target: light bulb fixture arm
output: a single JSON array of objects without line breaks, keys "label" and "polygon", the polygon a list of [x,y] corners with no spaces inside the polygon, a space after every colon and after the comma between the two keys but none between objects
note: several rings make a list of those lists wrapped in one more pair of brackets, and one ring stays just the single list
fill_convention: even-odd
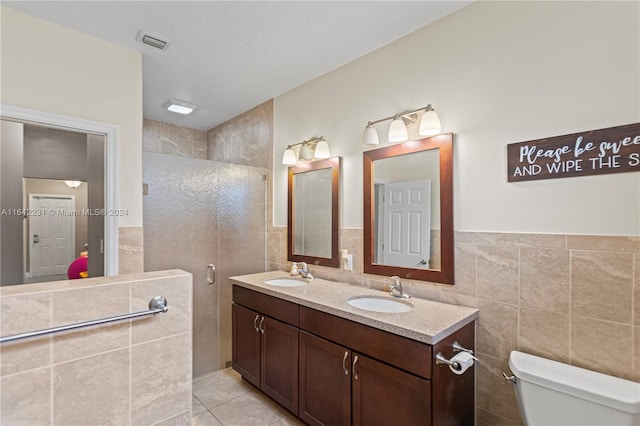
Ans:
[{"label": "light bulb fixture arm", "polygon": [[290,149],[295,146],[317,142],[324,140],[324,136],[319,137],[311,138],[311,139],[300,142],[294,144],[288,145],[287,149]]},{"label": "light bulb fixture arm", "polygon": [[389,120],[404,117],[424,110],[425,112],[428,111],[433,110],[432,104],[428,104],[427,106],[409,111],[404,112],[373,121],[369,121],[367,125],[372,125],[380,123]]}]

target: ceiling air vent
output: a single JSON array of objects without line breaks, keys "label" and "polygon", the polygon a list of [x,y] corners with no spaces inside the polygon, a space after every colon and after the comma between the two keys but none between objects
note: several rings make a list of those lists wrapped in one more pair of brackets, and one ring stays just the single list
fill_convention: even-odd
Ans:
[{"label": "ceiling air vent", "polygon": [[153,47],[161,50],[165,50],[168,46],[168,42],[165,40],[157,36],[148,34],[144,30],[140,30],[136,39],[142,43]]}]

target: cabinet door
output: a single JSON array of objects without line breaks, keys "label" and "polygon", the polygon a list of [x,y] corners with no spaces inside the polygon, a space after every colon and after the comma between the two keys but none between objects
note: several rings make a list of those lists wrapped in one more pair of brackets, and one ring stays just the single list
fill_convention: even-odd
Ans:
[{"label": "cabinet door", "polygon": [[353,353],[352,372],[352,398],[353,424],[370,426],[377,425],[385,426],[392,425],[431,425],[431,386],[430,381],[413,375],[366,357],[357,353]]},{"label": "cabinet door", "polygon": [[233,369],[239,373],[249,382],[258,387],[260,386],[260,341],[261,335],[257,328],[259,322],[261,318],[260,314],[236,304],[232,304],[232,363]]},{"label": "cabinet door", "polygon": [[345,348],[303,331],[299,332],[299,357],[300,361],[299,370],[299,417],[306,423],[310,425],[349,425],[351,414],[351,352]]},{"label": "cabinet door", "polygon": [[296,415],[298,411],[298,329],[272,318],[261,316],[265,320],[260,322],[259,327],[262,337],[261,360],[261,374],[260,387],[263,392],[271,397]]}]

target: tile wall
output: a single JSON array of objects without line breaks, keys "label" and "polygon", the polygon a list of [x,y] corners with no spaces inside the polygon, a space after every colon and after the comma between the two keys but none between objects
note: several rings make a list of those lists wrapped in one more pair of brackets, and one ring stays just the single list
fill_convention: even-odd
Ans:
[{"label": "tile wall", "polygon": [[[479,308],[476,348],[481,362],[476,374],[476,406],[479,425],[512,425],[521,423],[512,386],[502,378],[502,371],[509,373],[508,360],[510,351],[518,350],[627,379],[640,381],[640,237],[622,237],[466,232],[456,232],[456,286],[407,280],[409,291],[416,297]],[[383,277],[363,273],[363,233],[361,229],[342,229],[340,233],[340,248],[349,250],[354,256],[354,271],[314,266],[310,268],[315,276],[384,290],[388,283]],[[269,270],[288,270],[290,264],[287,260],[286,227],[270,229],[268,252]]]},{"label": "tile wall", "polygon": [[0,334],[4,336],[148,309],[149,299],[159,295],[166,297],[169,303],[169,311],[154,316],[5,344],[0,347],[0,425],[103,424],[134,425],[171,424],[189,424],[191,416],[191,346],[192,276],[181,270],[168,271],[81,280],[5,287],[0,288]]}]

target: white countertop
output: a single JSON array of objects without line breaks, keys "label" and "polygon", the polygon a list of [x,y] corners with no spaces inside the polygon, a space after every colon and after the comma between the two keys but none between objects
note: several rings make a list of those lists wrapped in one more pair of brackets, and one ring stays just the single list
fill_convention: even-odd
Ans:
[{"label": "white countertop", "polygon": [[351,306],[346,302],[351,298],[361,296],[370,296],[394,298],[386,292],[348,284],[316,278],[308,281],[308,285],[297,287],[283,287],[268,285],[263,281],[276,278],[295,278],[283,271],[273,271],[229,278],[233,283],[249,289],[343,318],[425,343],[434,344],[476,319],[479,311],[474,308],[442,303],[417,298],[401,299],[415,307],[410,311],[403,313],[382,313],[364,310]]}]

